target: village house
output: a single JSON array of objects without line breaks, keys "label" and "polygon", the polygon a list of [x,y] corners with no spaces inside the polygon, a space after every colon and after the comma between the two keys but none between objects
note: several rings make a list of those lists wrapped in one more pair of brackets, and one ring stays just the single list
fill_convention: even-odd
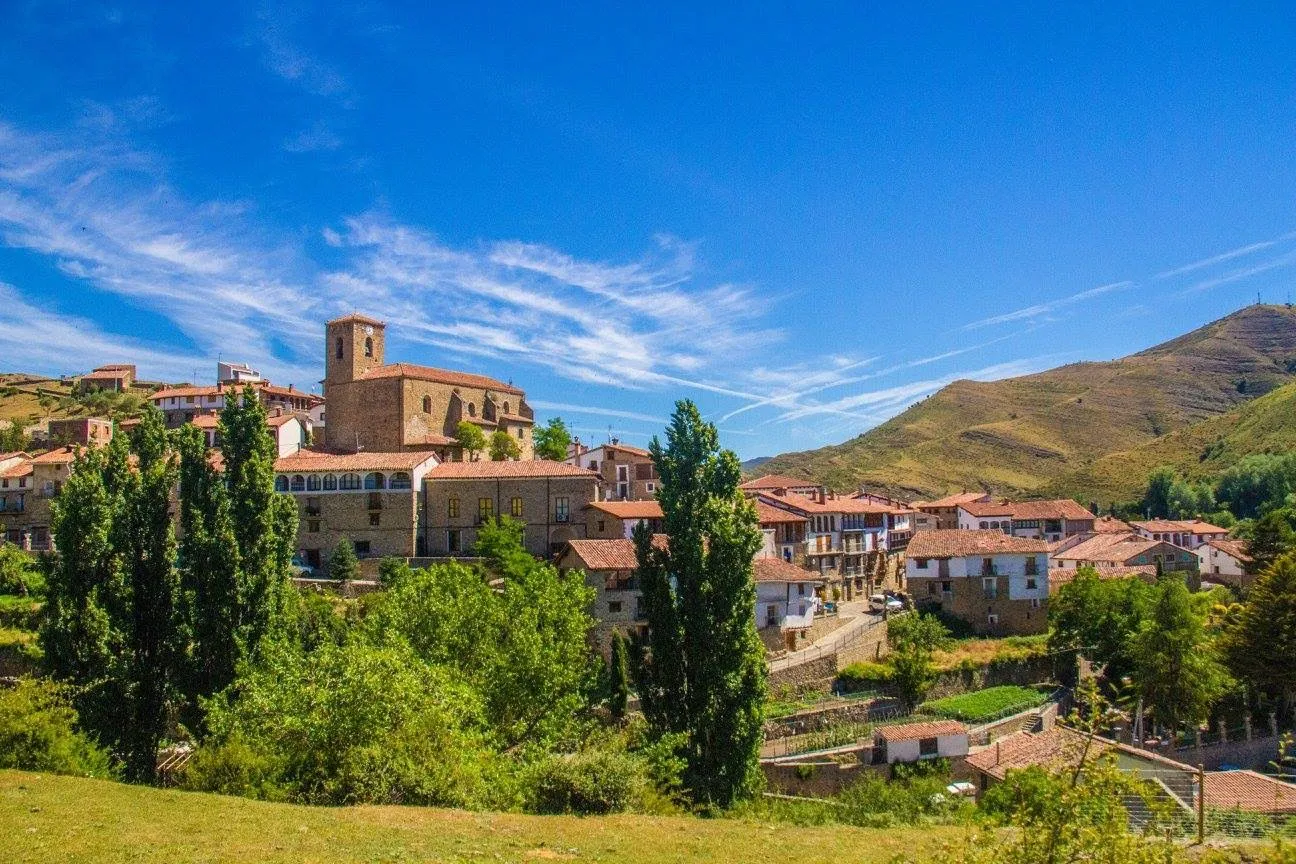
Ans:
[{"label": "village house", "polygon": [[[990,493],[966,492],[967,491],[949,495],[939,499],[927,502],[918,502],[913,505],[919,512],[935,518],[935,530],[950,530],[959,528],[959,519],[958,508],[962,505],[973,503],[989,503],[991,499]],[[924,530],[928,530],[928,522],[924,520]]]},{"label": "village house", "polygon": [[586,538],[597,539],[632,538],[634,530],[640,523],[647,523],[648,529],[654,533],[660,533],[663,529],[662,523],[663,515],[660,505],[656,500],[611,501],[599,500],[590,502],[584,509],[586,524]]},{"label": "village house", "polygon": [[466,458],[455,437],[461,420],[477,425],[488,436],[500,429],[518,442],[522,460],[532,459],[534,415],[521,388],[486,376],[403,363],[384,364],[385,323],[356,313],[327,323],[324,393],[328,410],[324,434],[324,447],[337,452],[418,450],[434,452],[441,463]]},{"label": "village house", "polygon": [[1019,502],[966,502],[957,506],[957,527],[964,530],[1000,530],[1014,536],[1053,542],[1069,537],[1094,532],[1095,516],[1070,498]]},{"label": "village house", "polygon": [[[267,418],[267,425],[271,436],[275,441],[278,458],[291,455],[307,446],[313,433],[313,423],[306,414],[298,413],[286,414],[275,408]],[[209,448],[219,449],[221,445],[219,430],[219,415],[214,413],[198,415],[191,423],[202,431]]]},{"label": "village house", "polygon": [[263,378],[259,372],[246,364],[218,361],[217,366],[217,383],[239,385],[261,382]]},{"label": "village house", "polygon": [[298,552],[300,563],[313,568],[325,567],[337,544],[344,538],[352,542],[358,557],[411,556],[419,553],[423,479],[436,464],[433,454],[416,452],[335,454],[311,450],[302,450],[275,460],[275,489],[296,497],[299,511]]},{"label": "village house", "polygon": [[1151,520],[1131,522],[1131,527],[1139,534],[1154,540],[1164,541],[1189,550],[1195,550],[1204,543],[1213,540],[1225,540],[1228,536],[1228,530],[1197,519],[1179,520],[1155,519]]},{"label": "village house", "polygon": [[444,462],[429,471],[425,483],[426,508],[420,555],[450,556],[467,554],[475,544],[478,529],[488,518],[507,516],[524,523],[524,547],[535,556],[551,559],[571,540],[586,538],[586,507],[596,500],[598,477],[591,471],[565,463],[547,460],[512,461]]},{"label": "village house", "polygon": [[600,477],[600,498],[607,501],[626,500],[652,500],[660,483],[650,453],[646,450],[622,444],[614,437],[609,443],[590,448],[583,447],[577,439],[569,450],[572,454],[566,461],[570,464],[594,471]]},{"label": "village house", "polygon": [[1198,567],[1197,555],[1165,541],[1153,540],[1132,532],[1125,534],[1093,534],[1075,537],[1055,547],[1050,558],[1057,567],[1071,569],[1083,566],[1113,567],[1147,565],[1165,572],[1180,571],[1196,571]]},{"label": "village house", "polygon": [[113,423],[106,418],[88,417],[86,418],[68,418],[52,419],[48,421],[47,442],[53,446],[78,445],[95,446],[109,442],[113,433]]},{"label": "village house", "polygon": [[793,494],[811,497],[818,495],[823,488],[821,485],[807,481],[782,475],[765,475],[740,484],[740,490],[749,495],[761,492],[780,492],[784,494]]},{"label": "village house", "polygon": [[906,582],[917,603],[937,607],[966,621],[976,632],[993,636],[1044,632],[1047,623],[1048,573],[1048,544],[1041,540],[1014,537],[997,530],[935,530],[916,533],[909,544],[905,569]]},{"label": "village house", "polygon": [[1248,588],[1254,578],[1249,572],[1253,563],[1245,540],[1210,539],[1199,546],[1196,551],[1200,571],[1203,577],[1217,583],[1227,584],[1239,588]]},{"label": "village house", "polygon": [[128,390],[136,380],[137,374],[136,366],[132,364],[110,364],[98,367],[91,372],[79,377],[76,383],[76,392],[83,394],[99,391],[122,392]]},{"label": "village house", "polygon": [[892,725],[881,725],[876,728],[874,734],[874,761],[887,764],[910,763],[937,758],[952,759],[962,759],[969,754],[969,731],[967,726],[960,722],[952,720],[934,720]]},{"label": "village house", "polygon": [[278,387],[262,380],[245,385],[226,382],[208,386],[195,386],[187,385],[163,388],[151,394],[148,399],[163,412],[168,428],[177,428],[203,415],[218,414],[225,407],[227,399],[240,397],[246,386],[250,386],[269,412],[277,411],[282,414],[303,413],[309,415],[313,412],[322,414],[324,399],[318,395],[288,387]]}]

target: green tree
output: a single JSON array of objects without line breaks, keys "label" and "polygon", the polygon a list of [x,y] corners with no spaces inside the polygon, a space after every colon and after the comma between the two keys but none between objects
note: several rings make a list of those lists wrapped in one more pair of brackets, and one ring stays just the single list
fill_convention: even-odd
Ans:
[{"label": "green tree", "polygon": [[613,717],[618,720],[624,718],[628,706],[630,685],[629,680],[628,649],[626,638],[619,629],[613,629],[609,670],[609,709]]},{"label": "green tree", "polygon": [[1180,519],[1197,518],[1214,510],[1216,504],[1213,491],[1208,484],[1195,484],[1180,480],[1175,480],[1169,491],[1167,499],[1167,510],[1170,518]]},{"label": "green tree", "polygon": [[337,544],[329,561],[328,570],[330,578],[345,584],[356,580],[359,575],[359,562],[352,542],[346,538],[342,538]]},{"label": "green tree", "polygon": [[266,411],[252,387],[246,387],[238,396],[230,395],[219,422],[230,510],[240,565],[239,606],[239,629],[244,650],[253,657],[272,627],[286,589],[288,570],[296,543],[297,519],[296,502],[290,495],[274,492],[274,467],[277,451],[266,421]]},{"label": "green tree", "polygon": [[470,461],[477,461],[481,453],[487,446],[486,436],[479,426],[468,421],[461,421],[457,424],[455,437],[463,451],[468,457]]},{"label": "green tree", "polygon": [[911,614],[891,618],[888,622],[887,640],[891,650],[890,661],[893,671],[892,681],[905,705],[911,708],[917,705],[929,688],[935,677],[933,653],[949,643],[949,632],[935,616],[924,614]]},{"label": "green tree", "polygon": [[639,694],[648,722],[660,734],[687,734],[682,754],[686,765],[684,782],[696,804],[724,806],[750,794],[755,785],[767,686],[764,652],[755,627],[752,558],[762,543],[754,508],[739,492],[740,466],[734,453],[721,450],[715,425],[704,422],[695,404],[686,400],[677,403],[663,446],[655,436],[649,448],[662,484],[658,493],[669,541],[665,547],[653,544],[650,532],[643,523],[635,529],[634,539],[649,633],[649,655],[640,668]]},{"label": "green tree", "polygon": [[1271,510],[1256,521],[1252,530],[1252,536],[1248,544],[1248,552],[1252,560],[1248,568],[1251,574],[1261,573],[1268,569],[1281,557],[1296,548],[1296,533],[1292,527],[1292,512],[1285,509]]},{"label": "green tree", "polygon": [[138,457],[138,470],[133,476],[125,510],[126,542],[121,550],[132,612],[127,679],[131,712],[130,723],[123,731],[122,754],[128,778],[148,782],[154,780],[158,745],[165,732],[167,712],[178,676],[181,656],[178,605],[179,580],[174,565],[176,551],[170,497],[177,480],[177,465],[169,450],[167,432],[161,411],[149,406],[133,436],[134,451]]},{"label": "green tree", "polygon": [[1296,654],[1296,553],[1290,553],[1277,560],[1262,572],[1249,591],[1235,626],[1229,628],[1224,637],[1224,653],[1230,668],[1238,678],[1252,686],[1278,696],[1284,701],[1287,710],[1296,704],[1296,665],[1290,661]]},{"label": "green tree", "polygon": [[561,417],[553,417],[543,426],[535,429],[533,434],[534,451],[536,458],[557,461],[564,461],[567,457],[572,438],[570,431]]},{"label": "green tree", "polygon": [[234,679],[236,668],[242,654],[238,630],[240,569],[226,483],[211,463],[205,437],[200,429],[187,423],[176,435],[180,455],[179,492],[181,537],[179,545],[182,620],[191,643],[185,677],[186,719],[197,726],[199,701],[225,689]]},{"label": "green tree", "polygon": [[1133,665],[1131,638],[1141,627],[1151,601],[1152,587],[1138,578],[1100,579],[1093,567],[1080,567],[1072,580],[1062,585],[1049,602],[1049,650],[1058,655],[1073,658],[1080,653],[1103,666],[1104,678],[1112,683],[1120,681],[1131,672]]},{"label": "green tree", "polygon": [[1211,708],[1228,687],[1227,675],[1217,659],[1215,647],[1207,638],[1202,618],[1193,608],[1189,591],[1181,579],[1172,577],[1163,579],[1156,586],[1148,616],[1132,639],[1133,667],[1131,676],[1137,692],[1155,721],[1173,732],[1183,723],[1198,723],[1206,719]]},{"label": "green tree", "polygon": [[518,460],[521,455],[521,449],[516,439],[503,429],[497,429],[489,438],[489,456],[492,461]]},{"label": "green tree", "polygon": [[0,688],[0,768],[87,776],[108,777],[112,775],[110,756],[77,729],[77,718],[63,689],[46,680],[22,678],[15,685]]},{"label": "green tree", "polygon": [[22,425],[16,420],[12,420],[6,425],[0,428],[0,452],[14,452],[26,449],[28,441]]},{"label": "green tree", "polygon": [[1170,518],[1170,495],[1177,478],[1173,469],[1167,466],[1162,466],[1155,469],[1149,474],[1147,489],[1142,504],[1143,510],[1148,518]]},{"label": "green tree", "polygon": [[1296,453],[1281,454],[1254,454],[1244,458],[1221,474],[1216,487],[1216,496],[1221,504],[1226,506],[1238,518],[1251,518],[1259,515],[1267,509],[1284,505],[1289,495],[1296,491]]}]

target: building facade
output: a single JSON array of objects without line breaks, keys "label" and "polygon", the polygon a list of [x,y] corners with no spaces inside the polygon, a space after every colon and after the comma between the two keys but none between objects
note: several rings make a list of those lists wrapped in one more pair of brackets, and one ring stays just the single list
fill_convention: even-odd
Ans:
[{"label": "building facade", "polygon": [[1013,536],[1057,542],[1066,538],[1095,532],[1095,516],[1070,498],[1021,502],[968,502],[957,506],[957,528],[964,530],[1001,530]]},{"label": "building facade", "polygon": [[623,445],[614,437],[609,443],[590,448],[583,448],[577,441],[569,450],[572,454],[566,461],[570,464],[591,470],[600,477],[600,498],[607,501],[628,500],[653,500],[660,482],[648,450]]},{"label": "building facade", "polygon": [[908,547],[905,574],[909,590],[918,604],[937,607],[966,621],[977,633],[994,636],[1045,632],[1047,626],[1047,604],[1049,588],[1049,545],[1041,540],[1016,538],[999,531],[934,530],[916,533]]},{"label": "building facade", "polygon": [[1186,549],[1195,550],[1207,541],[1228,539],[1228,530],[1197,519],[1181,520],[1166,520],[1158,519],[1130,523],[1135,532],[1150,539],[1167,542]]},{"label": "building facade", "polygon": [[225,408],[227,399],[238,398],[249,385],[270,413],[277,411],[281,414],[301,413],[310,415],[323,413],[324,399],[318,395],[288,387],[279,387],[263,381],[246,384],[220,383],[209,386],[184,386],[164,388],[150,395],[149,400],[164,413],[168,428],[177,428],[204,415],[216,414]]},{"label": "building facade", "polygon": [[950,530],[959,528],[958,509],[960,505],[972,503],[988,503],[992,499],[988,493],[968,492],[960,492],[929,502],[919,502],[914,504],[914,508],[935,520],[933,527],[929,520],[923,519],[923,530]]}]

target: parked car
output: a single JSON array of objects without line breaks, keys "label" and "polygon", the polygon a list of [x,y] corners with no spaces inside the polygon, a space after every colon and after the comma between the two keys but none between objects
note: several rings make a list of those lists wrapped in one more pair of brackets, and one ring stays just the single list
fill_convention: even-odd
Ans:
[{"label": "parked car", "polygon": [[869,612],[877,614],[902,612],[905,608],[903,603],[899,600],[879,593],[870,596],[868,603]]}]

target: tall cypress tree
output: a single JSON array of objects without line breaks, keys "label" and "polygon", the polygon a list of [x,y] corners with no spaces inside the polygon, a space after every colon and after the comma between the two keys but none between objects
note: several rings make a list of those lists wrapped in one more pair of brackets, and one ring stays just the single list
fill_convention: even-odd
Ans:
[{"label": "tall cypress tree", "polygon": [[225,477],[240,565],[240,634],[246,651],[254,656],[280,610],[287,570],[296,543],[297,513],[295,501],[289,496],[276,493],[274,487],[274,464],[277,453],[274,441],[268,433],[267,414],[252,387],[246,387],[238,397],[231,396],[221,414],[219,426],[225,465]]},{"label": "tall cypress tree", "polygon": [[139,466],[127,491],[125,546],[122,550],[132,612],[127,675],[131,720],[122,737],[122,755],[129,778],[149,783],[155,778],[157,749],[166,729],[167,711],[178,675],[181,653],[177,604],[179,584],[174,564],[176,551],[170,497],[178,477],[175,460],[168,447],[167,433],[161,412],[154,407],[145,411],[132,439]]},{"label": "tall cypress tree", "polygon": [[696,803],[723,807],[750,793],[756,781],[767,683],[763,647],[757,634],[754,615],[755,595],[752,560],[762,543],[754,508],[739,493],[740,465],[732,451],[721,451],[715,426],[704,422],[695,405],[686,399],[676,404],[664,447],[655,437],[649,449],[661,480],[658,496],[669,541],[666,549],[653,546],[649,530],[641,523],[634,535],[649,634],[649,655],[641,665],[639,694],[647,720],[659,733],[684,733],[685,784]]},{"label": "tall cypress tree", "polygon": [[619,629],[614,629],[612,635],[609,669],[609,696],[608,703],[610,712],[615,719],[620,720],[625,716],[629,699],[629,677],[628,650],[626,638]]},{"label": "tall cypress tree", "polygon": [[180,429],[177,438],[180,455],[180,563],[182,616],[191,645],[185,671],[186,720],[195,725],[201,720],[197,707],[199,699],[221,691],[232,682],[241,652],[238,638],[239,570],[238,552],[224,479],[211,463],[203,432],[190,424]]}]

